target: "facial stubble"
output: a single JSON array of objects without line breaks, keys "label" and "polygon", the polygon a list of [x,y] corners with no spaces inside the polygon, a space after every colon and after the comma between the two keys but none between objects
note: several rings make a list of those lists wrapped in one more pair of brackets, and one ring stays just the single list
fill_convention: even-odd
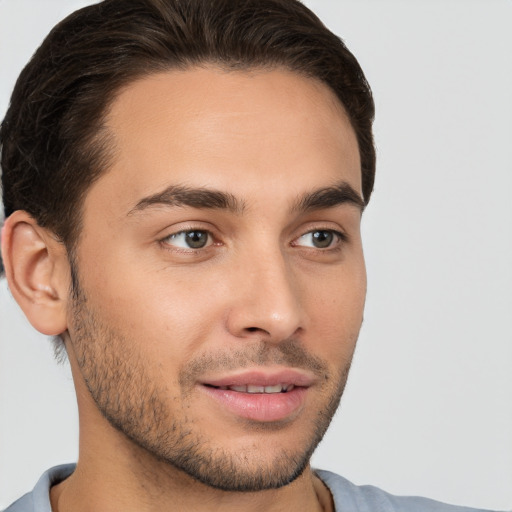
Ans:
[{"label": "facial stubble", "polygon": [[[179,470],[205,485],[226,491],[250,492],[279,488],[294,481],[306,468],[313,452],[323,437],[338,407],[349,374],[352,352],[335,377],[331,376],[324,362],[307,352],[298,340],[285,340],[279,343],[260,342],[244,345],[243,350],[202,354],[184,364],[178,377],[179,394],[172,393],[163,382],[157,381],[158,370],[152,368],[138,349],[140,345],[101,320],[99,315],[91,308],[87,297],[76,280],[72,294],[73,332],[72,340],[73,348],[82,376],[90,394],[102,416],[137,447],[142,449],[152,458]],[[281,365],[308,370],[317,376],[325,397],[308,424],[307,440],[290,449],[281,449],[265,460],[254,446],[231,452],[225,446],[219,445],[186,414],[196,381],[206,371],[220,371],[266,365]],[[247,421],[246,429],[261,436],[290,427],[285,423],[259,424]],[[182,404],[178,415],[174,414],[173,405],[176,401]],[[353,347],[356,340],[347,340]]]}]

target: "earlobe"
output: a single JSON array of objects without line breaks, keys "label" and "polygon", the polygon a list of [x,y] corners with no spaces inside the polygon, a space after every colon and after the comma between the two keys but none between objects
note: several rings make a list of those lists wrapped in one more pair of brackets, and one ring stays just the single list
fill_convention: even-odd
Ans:
[{"label": "earlobe", "polygon": [[26,212],[21,210],[13,213],[5,222],[2,232],[2,252],[7,280],[12,294],[24,312],[31,324],[40,332],[47,335],[59,335],[67,329],[66,313],[69,285],[69,265],[66,251],[62,243],[58,242],[48,230],[39,226],[35,220]]}]

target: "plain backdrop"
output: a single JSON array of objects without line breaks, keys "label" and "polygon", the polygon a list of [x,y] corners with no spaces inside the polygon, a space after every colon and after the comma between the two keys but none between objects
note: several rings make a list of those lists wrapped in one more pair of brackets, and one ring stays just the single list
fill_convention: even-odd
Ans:
[{"label": "plain backdrop", "polygon": [[[507,0],[311,0],[306,2],[342,38],[357,56],[373,88],[377,107],[376,134],[378,165],[375,193],[362,221],[369,280],[365,319],[348,387],[330,431],[314,456],[314,465],[340,473],[359,484],[370,483],[397,494],[419,494],[450,502],[494,509],[512,509],[512,198],[512,2]],[[76,460],[78,438],[76,408],[69,369],[54,362],[50,342],[30,328],[12,299],[3,280],[0,286],[0,509],[31,488],[42,472],[54,464]],[[67,13],[89,2],[70,0],[0,0],[0,118],[4,115],[16,76],[50,28]]]}]

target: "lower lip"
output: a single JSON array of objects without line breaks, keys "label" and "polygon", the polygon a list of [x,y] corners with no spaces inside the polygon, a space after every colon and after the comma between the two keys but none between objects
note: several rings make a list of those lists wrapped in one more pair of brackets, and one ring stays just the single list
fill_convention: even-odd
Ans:
[{"label": "lower lip", "polygon": [[240,417],[260,422],[274,422],[288,419],[295,415],[302,407],[304,403],[307,389],[303,387],[297,387],[285,393],[246,393],[220,389],[202,385],[202,389],[212,398],[221,404],[231,412]]}]

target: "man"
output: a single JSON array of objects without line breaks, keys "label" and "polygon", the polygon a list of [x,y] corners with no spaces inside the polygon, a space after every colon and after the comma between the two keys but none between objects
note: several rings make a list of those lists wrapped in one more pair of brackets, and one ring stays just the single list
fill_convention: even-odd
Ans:
[{"label": "man", "polygon": [[458,510],[420,498],[399,499],[373,488],[357,488],[334,474],[312,470],[309,461],[341,398],[362,318],[366,285],[359,221],[372,192],[375,162],[371,130],[373,103],[368,85],[354,57],[306,8],[291,0],[249,1],[108,0],[74,14],[55,28],[20,77],[1,131],[3,188],[6,219],[1,245],[10,289],[32,324],[43,334],[58,336],[68,355],[74,378],[80,414],[80,455],[78,465],[55,468],[43,476],[35,489],[7,510],[298,510]]}]

